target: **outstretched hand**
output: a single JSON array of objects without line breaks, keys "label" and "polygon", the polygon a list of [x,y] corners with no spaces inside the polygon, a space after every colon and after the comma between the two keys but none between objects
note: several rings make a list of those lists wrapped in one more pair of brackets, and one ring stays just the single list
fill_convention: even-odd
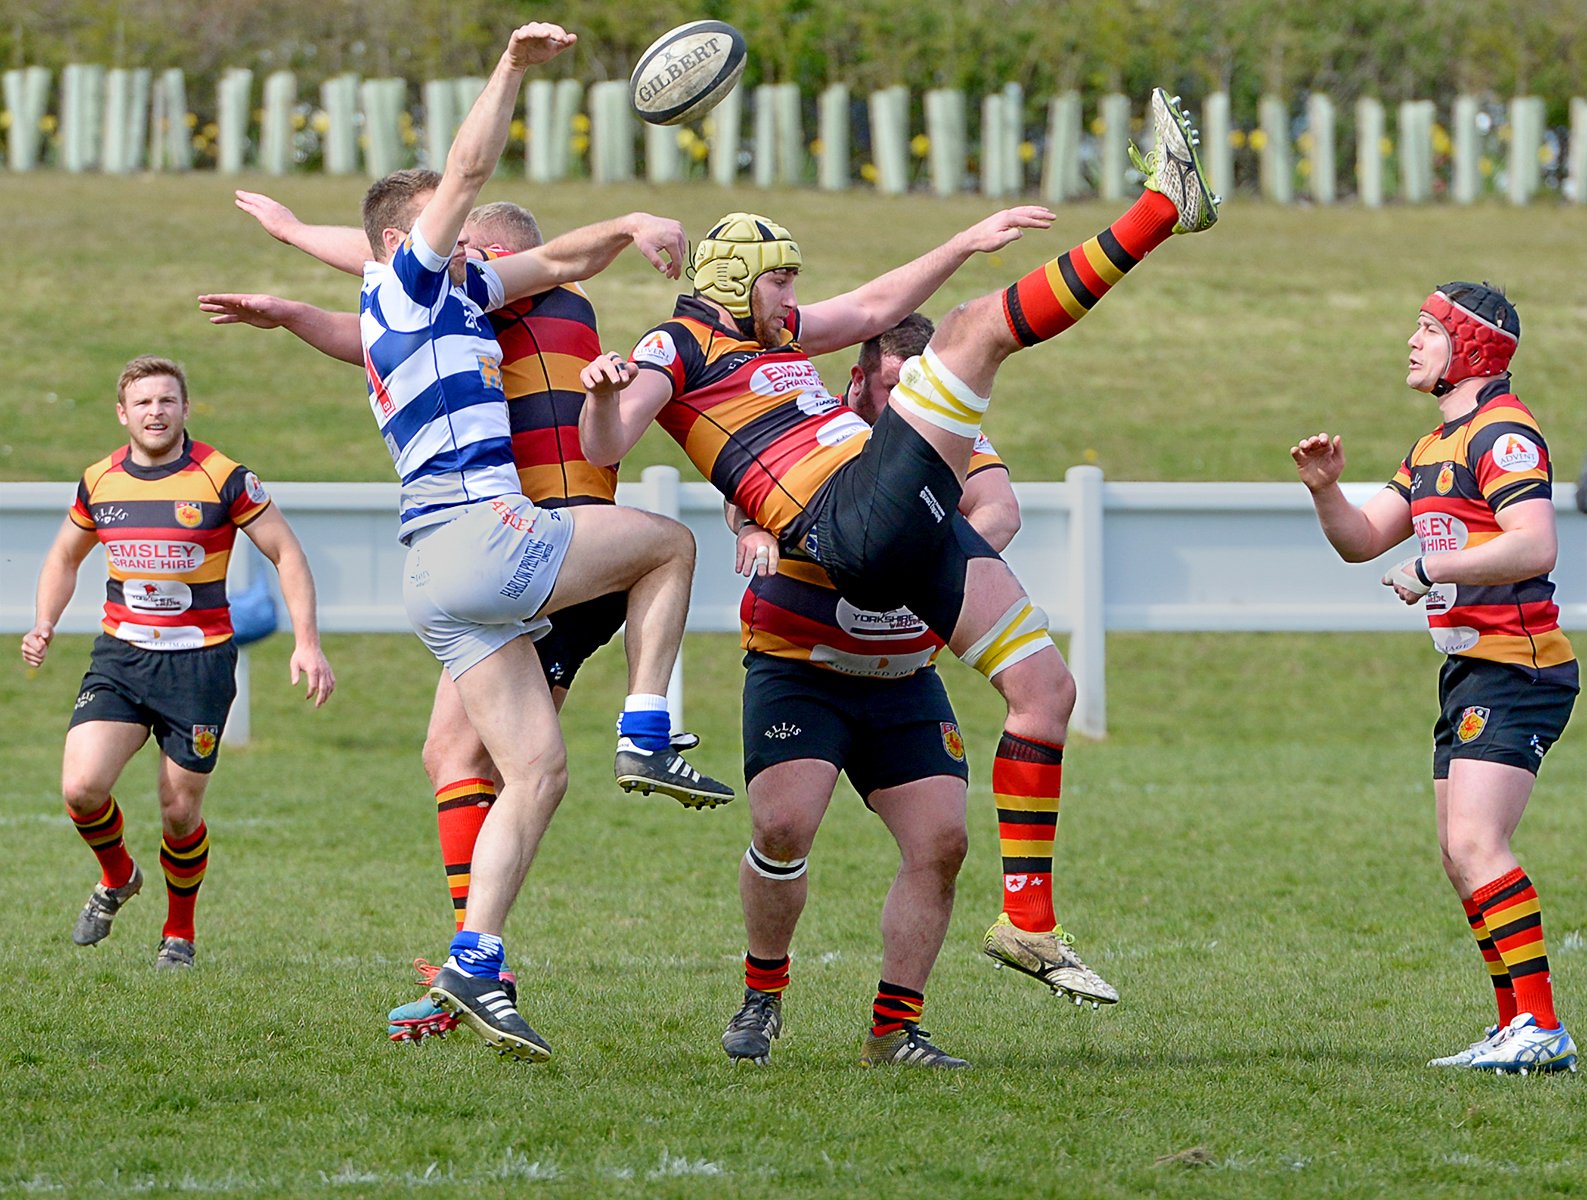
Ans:
[{"label": "outstretched hand", "polygon": [[1023,205],[998,212],[963,231],[960,235],[969,251],[987,253],[994,252],[1021,238],[1025,229],[1047,229],[1056,221],[1056,214],[1043,206]]},{"label": "outstretched hand", "polygon": [[1290,450],[1302,483],[1313,492],[1335,485],[1341,476],[1345,463],[1340,436],[1330,437],[1325,431],[1302,440]]},{"label": "outstretched hand", "polygon": [[549,60],[576,43],[576,35],[568,33],[559,25],[542,22],[532,22],[519,27],[512,33],[506,53],[510,65],[517,69],[523,69]]},{"label": "outstretched hand", "polygon": [[198,297],[200,310],[208,314],[210,323],[218,325],[241,323],[264,329],[280,328],[286,323],[289,302],[269,294],[206,294]]},{"label": "outstretched hand", "polygon": [[679,221],[636,212],[632,240],[634,245],[658,271],[672,281],[680,278],[684,261],[687,256],[687,239],[682,225]]},{"label": "outstretched hand", "polygon": [[236,206],[243,212],[255,218],[264,230],[278,240],[291,244],[289,239],[293,231],[301,227],[302,223],[285,205],[264,194],[239,189],[234,192]]},{"label": "outstretched hand", "polygon": [[602,399],[617,395],[631,384],[638,373],[634,366],[618,352],[608,352],[592,360],[580,373],[581,384],[589,394]]}]

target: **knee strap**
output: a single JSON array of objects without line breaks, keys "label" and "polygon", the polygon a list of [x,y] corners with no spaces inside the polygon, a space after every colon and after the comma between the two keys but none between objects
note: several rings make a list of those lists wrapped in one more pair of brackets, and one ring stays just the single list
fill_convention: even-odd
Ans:
[{"label": "knee strap", "polygon": [[899,381],[890,394],[892,403],[931,424],[958,435],[973,439],[980,432],[981,420],[989,405],[991,398],[979,396],[952,373],[928,345],[921,356],[909,359],[901,369]]},{"label": "knee strap", "polygon": [[807,857],[784,861],[769,858],[759,853],[752,842],[745,853],[745,861],[753,871],[765,878],[776,881],[792,881],[806,874],[808,861]]},{"label": "knee strap", "polygon": [[1021,598],[979,639],[960,656],[962,661],[990,679],[999,672],[1043,650],[1052,643],[1048,630],[1047,616],[1040,608],[1031,604],[1028,598]]}]

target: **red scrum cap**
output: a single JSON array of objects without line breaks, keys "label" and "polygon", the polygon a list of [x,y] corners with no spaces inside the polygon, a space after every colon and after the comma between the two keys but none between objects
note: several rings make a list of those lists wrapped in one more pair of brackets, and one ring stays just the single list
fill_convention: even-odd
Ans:
[{"label": "red scrum cap", "polygon": [[1450,345],[1450,362],[1434,390],[1435,395],[1444,395],[1456,384],[1467,378],[1495,376],[1505,373],[1519,342],[1520,328],[1518,314],[1502,292],[1485,282],[1481,284],[1457,281],[1441,285],[1425,300],[1421,311],[1433,318],[1445,333]]}]

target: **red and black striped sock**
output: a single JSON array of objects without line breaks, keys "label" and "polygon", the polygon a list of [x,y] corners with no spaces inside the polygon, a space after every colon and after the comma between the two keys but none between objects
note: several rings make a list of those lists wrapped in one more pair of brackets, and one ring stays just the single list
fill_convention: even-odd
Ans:
[{"label": "red and black striped sock", "polygon": [[1131,208],[1103,232],[1036,269],[1004,290],[1004,314],[1014,337],[1024,348],[1055,337],[1082,319],[1111,288],[1149,252],[1168,238],[1178,217],[1173,202],[1159,193],[1146,191]]},{"label": "red and black striped sock", "polygon": [[1472,900],[1479,906],[1487,929],[1512,981],[1517,1012],[1531,1012],[1541,1028],[1552,1029],[1560,1025],[1553,1004],[1551,980],[1541,919],[1539,898],[1524,870],[1518,867],[1475,891]]},{"label": "red and black striped sock", "polygon": [[176,838],[168,834],[162,838],[160,860],[167,884],[168,914],[161,936],[194,940],[194,911],[198,892],[205,878],[209,848],[206,824],[201,820],[195,830],[185,837]]},{"label": "red and black striped sock", "polygon": [[997,812],[1004,885],[1004,909],[1015,926],[1026,931],[1044,933],[1054,930],[1056,922],[1052,896],[1053,853],[1060,806],[1063,747],[1004,732],[993,762],[992,785]]},{"label": "red and black striped sock", "polygon": [[1514,988],[1507,968],[1487,929],[1480,906],[1473,900],[1463,900],[1462,903],[1478,947],[1495,989],[1498,1015],[1498,1024],[1500,1028],[1506,1027],[1517,1012]]},{"label": "red and black striped sock", "polygon": [[777,995],[781,994],[789,986],[791,961],[789,956],[785,955],[779,959],[763,959],[747,953],[745,959],[745,985],[751,989]]},{"label": "red and black striped sock", "polygon": [[480,778],[467,778],[443,785],[436,792],[437,816],[440,846],[457,929],[461,931],[465,924],[473,851],[483,824],[496,797],[496,791],[492,781]]},{"label": "red and black striped sock", "polygon": [[923,1012],[924,998],[923,993],[881,980],[878,985],[876,996],[873,1002],[871,1031],[874,1036],[880,1037],[903,1028],[905,1024],[919,1024]]},{"label": "red and black striped sock", "polygon": [[133,861],[126,849],[123,834],[124,823],[122,813],[114,797],[110,795],[99,810],[85,817],[80,817],[69,808],[68,813],[77,831],[95,855],[102,869],[102,883],[109,888],[121,887],[130,881],[134,868]]}]

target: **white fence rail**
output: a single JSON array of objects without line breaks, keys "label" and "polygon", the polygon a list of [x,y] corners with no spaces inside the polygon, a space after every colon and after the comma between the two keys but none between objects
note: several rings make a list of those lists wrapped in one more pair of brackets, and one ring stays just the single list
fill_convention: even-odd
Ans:
[{"label": "white fence rail", "polygon": [[[1287,483],[1107,483],[1096,467],[1076,467],[1060,482],[1016,484],[1025,522],[1006,556],[1057,631],[1070,634],[1069,656],[1080,693],[1073,728],[1096,737],[1106,730],[1105,637],[1106,631],[1406,631],[1424,628],[1421,611],[1405,607],[1377,583],[1386,566],[1405,553],[1398,548],[1372,564],[1344,565],[1325,543],[1304,489]],[[407,632],[399,585],[404,549],[396,542],[396,484],[279,483],[271,490],[306,547],[318,585],[322,628],[328,632]],[[673,468],[651,467],[640,482],[620,485],[620,501],[677,516],[693,529],[700,549],[688,628],[702,632],[735,631],[744,581],[733,572],[733,541],[722,522],[720,497],[707,483],[680,483]],[[0,633],[17,634],[31,627],[33,582],[74,492],[70,483],[9,483],[0,488]],[[1556,582],[1563,623],[1567,629],[1587,629],[1587,520],[1574,508],[1574,488],[1566,484],[1555,487],[1561,537]],[[79,588],[60,625],[65,633],[97,630],[104,568],[97,549],[81,573]],[[1358,503],[1377,490],[1377,484],[1351,484],[1346,493]]]}]

